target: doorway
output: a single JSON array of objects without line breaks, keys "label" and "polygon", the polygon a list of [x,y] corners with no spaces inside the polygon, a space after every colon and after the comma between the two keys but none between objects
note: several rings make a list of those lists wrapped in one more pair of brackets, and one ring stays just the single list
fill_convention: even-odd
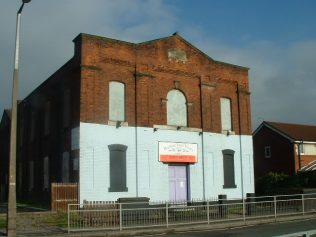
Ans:
[{"label": "doorway", "polygon": [[187,193],[187,186],[188,188],[187,181],[187,166],[185,165],[169,165],[168,170],[169,168],[168,174],[169,172],[169,197],[170,201],[186,201],[188,196]]}]

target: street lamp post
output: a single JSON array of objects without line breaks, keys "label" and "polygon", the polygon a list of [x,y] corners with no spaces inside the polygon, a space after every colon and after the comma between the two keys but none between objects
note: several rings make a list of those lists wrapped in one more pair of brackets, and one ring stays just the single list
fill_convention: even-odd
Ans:
[{"label": "street lamp post", "polygon": [[11,120],[10,143],[9,171],[8,196],[7,221],[7,237],[16,237],[16,154],[17,132],[17,101],[18,89],[19,67],[19,54],[20,32],[20,27],[22,10],[25,3],[28,3],[32,0],[22,0],[22,4],[17,13],[16,30],[15,52],[14,59],[13,85],[12,90],[12,97]]}]

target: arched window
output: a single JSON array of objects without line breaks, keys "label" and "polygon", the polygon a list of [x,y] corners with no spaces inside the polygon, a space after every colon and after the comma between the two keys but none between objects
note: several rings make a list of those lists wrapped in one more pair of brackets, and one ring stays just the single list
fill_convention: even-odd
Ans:
[{"label": "arched window", "polygon": [[168,91],[167,98],[167,123],[168,125],[181,126],[187,126],[187,108],[186,99],[184,95],[181,91],[175,89]]},{"label": "arched window", "polygon": [[114,81],[109,82],[109,120],[116,121],[125,121],[125,85],[122,83]]}]

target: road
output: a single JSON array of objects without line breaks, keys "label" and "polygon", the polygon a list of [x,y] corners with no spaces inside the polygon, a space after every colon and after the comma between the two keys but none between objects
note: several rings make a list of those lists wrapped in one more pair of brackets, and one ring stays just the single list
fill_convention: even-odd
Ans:
[{"label": "road", "polygon": [[230,237],[228,236],[237,237],[260,237],[283,236],[303,236],[301,235],[293,235],[293,233],[305,232],[309,231],[314,233],[310,236],[316,237],[316,219],[311,219],[309,220],[300,220],[281,223],[264,224],[252,226],[217,230],[199,231],[178,233],[172,234],[158,235],[165,237],[207,237]]}]

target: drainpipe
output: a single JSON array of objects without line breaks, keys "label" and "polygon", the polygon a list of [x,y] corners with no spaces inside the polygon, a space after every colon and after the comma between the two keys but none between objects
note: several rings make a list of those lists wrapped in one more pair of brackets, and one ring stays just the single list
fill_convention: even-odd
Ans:
[{"label": "drainpipe", "polygon": [[202,84],[202,79],[200,76],[200,116],[202,132],[201,133],[201,139],[202,147],[201,145],[202,151],[202,173],[203,177],[202,181],[203,195],[203,200],[205,200],[205,172],[204,155],[204,134],[203,129],[204,129],[203,112],[203,101]]},{"label": "drainpipe", "polygon": [[[302,168],[301,163],[301,158],[300,145],[303,146],[303,142],[305,141],[301,140],[298,144],[298,155],[299,161],[298,159],[299,163],[299,170]],[[296,174],[296,171],[295,172]]]},{"label": "drainpipe", "polygon": [[[136,196],[137,198],[139,194],[138,193],[138,131],[137,126],[138,128],[137,115],[138,117],[137,112],[137,63],[135,58],[134,76],[134,82],[135,80],[134,87],[134,94],[135,92],[134,100],[135,106],[134,104],[135,110],[135,114],[134,112],[135,120],[135,164],[135,169],[136,187]],[[136,52],[135,53],[136,55]]]},{"label": "drainpipe", "polygon": [[236,82],[237,101],[238,109],[238,115],[239,133],[240,133],[239,136],[240,154],[240,163],[241,169],[240,167],[241,173],[241,190],[242,198],[244,198],[244,189],[243,184],[244,186],[243,179],[243,167],[242,150],[242,140],[241,135],[242,137],[241,120],[240,102],[240,91],[238,82]]}]

